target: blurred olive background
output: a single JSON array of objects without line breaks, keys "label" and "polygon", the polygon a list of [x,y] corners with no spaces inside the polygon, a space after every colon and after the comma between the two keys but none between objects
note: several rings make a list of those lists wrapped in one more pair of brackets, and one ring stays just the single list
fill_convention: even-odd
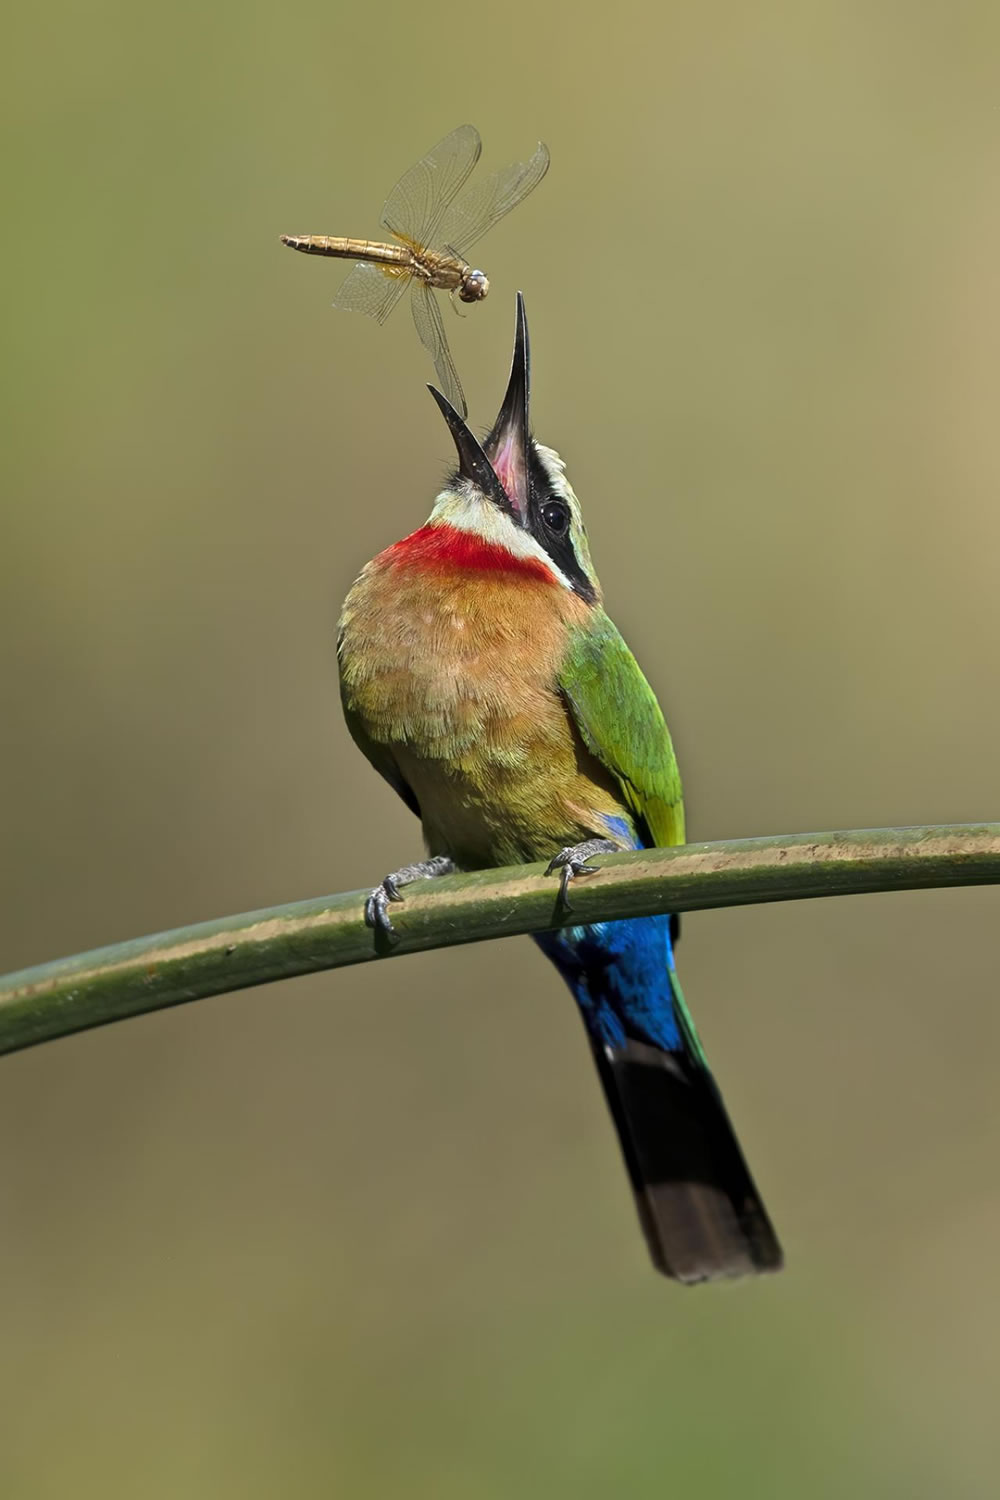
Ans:
[{"label": "blurred olive background", "polygon": [[[2,103],[7,140],[4,323],[0,964],[4,969],[214,915],[371,883],[420,848],[417,825],[351,746],[336,703],[332,623],[348,584],[367,557],[423,521],[451,452],[424,385],[432,375],[404,308],[383,328],[329,308],[344,268],[283,251],[280,231],[371,234],[395,177],[445,132],[468,118],[483,131],[484,173],[548,141],[554,162],[546,183],[480,247],[494,293],[449,331],[477,427],[490,424],[507,377],[516,286],[532,320],[536,430],[568,458],[610,605],[665,703],[679,744],[694,838],[997,816],[1000,287],[1000,12],[994,4],[739,3],[465,8],[55,3],[7,18]],[[536,1496],[987,1496],[996,1493],[1000,1216],[996,891],[969,889],[692,915],[681,947],[684,982],[789,1259],[780,1279],[686,1292],[652,1274],[573,1002],[528,940],[414,958],[222,998],[54,1044],[0,1063],[0,1493],[7,1497]]]}]

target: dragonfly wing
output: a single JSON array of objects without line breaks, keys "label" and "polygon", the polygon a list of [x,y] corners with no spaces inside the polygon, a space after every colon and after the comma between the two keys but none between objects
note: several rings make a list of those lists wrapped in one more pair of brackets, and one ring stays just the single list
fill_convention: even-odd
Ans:
[{"label": "dragonfly wing", "polygon": [[399,238],[425,247],[429,244],[445,211],[468,177],[481,153],[481,139],[472,125],[463,125],[450,133],[403,175],[386,200],[381,222]]},{"label": "dragonfly wing", "polygon": [[334,299],[333,306],[340,309],[358,311],[372,317],[380,324],[384,322],[408,286],[410,279],[409,274],[387,275],[382,267],[368,263],[356,263],[342,283]]},{"label": "dragonfly wing", "polygon": [[543,178],[550,164],[550,155],[547,147],[541,142],[527,163],[516,162],[492,175],[466,193],[444,217],[439,226],[438,238],[465,258],[472,247],[480,238],[529,194]]},{"label": "dragonfly wing", "polygon": [[431,355],[442,391],[464,419],[467,415],[468,408],[446,336],[439,303],[427,283],[415,280],[411,300],[414,321],[420,340]]}]

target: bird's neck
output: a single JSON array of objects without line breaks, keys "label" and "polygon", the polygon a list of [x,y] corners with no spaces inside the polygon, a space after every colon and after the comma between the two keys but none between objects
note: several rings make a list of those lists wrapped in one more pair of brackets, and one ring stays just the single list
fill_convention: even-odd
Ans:
[{"label": "bird's neck", "polygon": [[503,545],[474,532],[443,523],[429,523],[385,550],[375,561],[386,567],[444,577],[458,573],[477,575],[506,575],[560,588],[559,580],[539,557],[516,555]]}]

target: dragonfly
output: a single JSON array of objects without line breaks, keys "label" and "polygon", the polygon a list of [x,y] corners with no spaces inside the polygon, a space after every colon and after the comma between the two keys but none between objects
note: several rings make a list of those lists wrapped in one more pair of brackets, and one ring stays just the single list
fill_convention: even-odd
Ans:
[{"label": "dragonfly", "polygon": [[411,306],[417,333],[430,354],[445,395],[464,418],[468,407],[447,340],[436,291],[446,291],[466,304],[481,301],[490,289],[485,272],[472,266],[467,257],[473,246],[536,187],[548,169],[551,155],[542,142],[528,161],[513,163],[458,196],[479,158],[482,147],[478,131],[468,123],[453,130],[403,175],[385,201],[381,222],[397,243],[320,235],[281,235],[281,243],[302,252],[357,261],[334,298],[334,307],[365,313],[382,325],[408,288],[412,287]]}]

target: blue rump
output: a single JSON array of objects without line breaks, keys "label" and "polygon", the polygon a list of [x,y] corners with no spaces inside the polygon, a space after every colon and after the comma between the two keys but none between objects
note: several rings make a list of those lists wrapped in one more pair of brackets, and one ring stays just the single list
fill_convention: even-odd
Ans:
[{"label": "blue rump", "polygon": [[668,1051],[686,1051],[676,1012],[669,971],[673,966],[669,916],[665,915],[574,927],[534,935],[534,940],[563,974],[579,1005],[590,1036],[602,1046],[621,1047],[628,1037]]},{"label": "blue rump", "polygon": [[[670,915],[664,915],[573,927],[534,935],[535,942],[560,970],[580,1006],[589,1035],[600,1045],[620,1048],[628,1037],[671,1052],[687,1050],[678,1022],[669,972],[674,967]],[[623,818],[603,818],[610,836],[637,848],[642,846],[633,826]]]}]

